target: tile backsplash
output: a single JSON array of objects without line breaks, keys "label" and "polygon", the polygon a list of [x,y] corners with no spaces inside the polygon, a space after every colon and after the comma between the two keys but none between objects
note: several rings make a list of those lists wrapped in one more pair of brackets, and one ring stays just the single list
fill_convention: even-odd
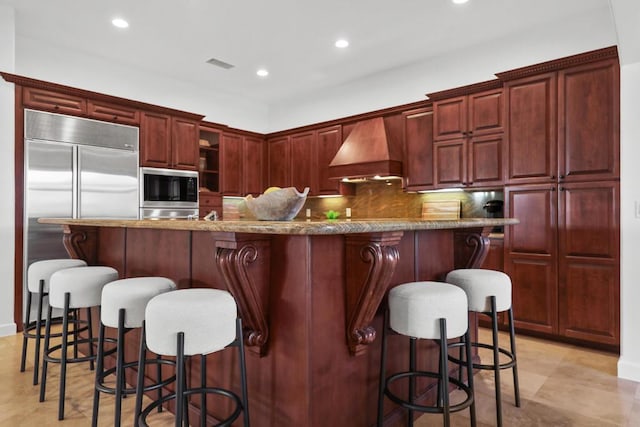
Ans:
[{"label": "tile backsplash", "polygon": [[[488,200],[503,200],[503,191],[456,191],[421,193],[408,193],[403,191],[400,179],[386,181],[369,181],[355,184],[355,196],[325,197],[309,197],[296,219],[305,219],[306,209],[310,210],[312,219],[324,219],[326,211],[333,210],[339,212],[342,220],[346,215],[346,208],[351,208],[351,217],[355,219],[362,218],[420,218],[422,210],[422,202],[430,200],[461,200],[461,214],[462,218],[483,217],[487,216],[483,206]],[[242,199],[235,198],[231,199],[225,198],[224,205],[231,204],[237,206],[241,218],[251,218],[251,214],[247,211]]]}]

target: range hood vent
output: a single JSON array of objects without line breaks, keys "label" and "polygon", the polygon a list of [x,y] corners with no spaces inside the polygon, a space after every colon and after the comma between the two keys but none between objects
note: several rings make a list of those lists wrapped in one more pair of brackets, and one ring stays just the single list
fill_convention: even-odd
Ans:
[{"label": "range hood vent", "polygon": [[378,176],[402,176],[402,152],[400,146],[388,130],[382,117],[379,117],[358,122],[342,145],[329,166],[329,177],[333,179],[352,178],[364,178]]}]

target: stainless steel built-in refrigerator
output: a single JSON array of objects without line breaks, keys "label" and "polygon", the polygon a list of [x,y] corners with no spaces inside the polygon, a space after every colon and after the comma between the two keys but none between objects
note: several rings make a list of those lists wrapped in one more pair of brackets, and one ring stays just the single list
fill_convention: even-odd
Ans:
[{"label": "stainless steel built-in refrigerator", "polygon": [[62,242],[62,228],[58,225],[38,224],[37,219],[44,217],[125,219],[136,219],[138,215],[139,196],[138,171],[138,128],[75,117],[29,110],[25,110],[25,136],[24,251],[23,265],[26,290],[27,267],[34,261],[56,258],[68,258]]}]

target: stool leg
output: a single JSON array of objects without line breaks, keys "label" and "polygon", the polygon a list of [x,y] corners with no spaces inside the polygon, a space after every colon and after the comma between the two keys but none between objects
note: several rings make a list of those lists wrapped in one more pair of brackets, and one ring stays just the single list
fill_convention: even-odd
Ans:
[{"label": "stool leg", "polygon": [[244,407],[243,422],[244,427],[249,427],[250,423],[247,382],[246,367],[246,363],[244,349],[243,331],[242,322],[239,317],[236,322],[236,332],[239,350],[239,356],[241,380],[241,390],[243,403]]},{"label": "stool leg", "polygon": [[104,361],[104,347],[105,331],[105,327],[100,321],[98,343],[97,363],[95,376],[94,397],[93,403],[92,422],[92,427],[97,427],[98,414],[99,410],[99,406],[100,392],[98,388],[99,384],[103,381]]},{"label": "stool leg", "polygon": [[[28,327],[30,323],[30,316],[32,297],[32,293],[29,291],[27,294],[27,301],[25,314],[23,322],[23,333],[22,350],[21,359],[20,372],[25,372],[26,359],[28,340]],[[33,384],[37,384],[37,380],[36,382]]]},{"label": "stool leg", "polygon": [[63,326],[62,335],[60,371],[59,392],[58,420],[64,420],[65,399],[66,381],[67,359],[69,317],[70,293],[66,292],[64,298]]},{"label": "stool leg", "polygon": [[[158,383],[162,383],[162,366],[159,360],[161,360],[161,356],[157,354],[156,359],[158,362],[156,363],[157,375],[157,379]],[[162,387],[159,387],[157,391],[157,395],[158,395],[157,399],[160,400],[162,399]],[[162,405],[158,405],[157,411],[160,413],[163,409]]]},{"label": "stool leg", "polygon": [[78,347],[79,335],[78,330],[81,326],[80,324],[80,320],[79,309],[74,309],[73,312],[73,322],[72,322],[74,326],[73,339],[73,356],[74,358],[78,358]]},{"label": "stool leg", "polygon": [[495,388],[497,423],[498,427],[502,426],[501,384],[500,381],[500,368],[498,334],[496,304],[496,300],[495,296],[490,296],[491,312],[492,333],[493,353],[494,375]]},{"label": "stool leg", "polygon": [[[201,406],[200,427],[206,427],[207,407],[207,396],[205,391],[201,395]],[[204,390],[206,387],[206,356],[201,354],[201,376],[200,380],[201,384],[200,387]]]},{"label": "stool leg", "polygon": [[513,358],[514,364],[512,368],[514,386],[515,402],[515,407],[520,407],[520,400],[519,385],[517,367],[516,347],[515,340],[515,336],[513,314],[512,307],[508,311],[509,323],[510,339],[511,351]]},{"label": "stool leg", "polygon": [[[464,336],[464,345],[466,352],[466,363],[467,373],[468,387],[472,390],[473,396],[473,400],[470,407],[470,419],[472,427],[476,427],[477,423],[476,417],[475,398],[474,380],[473,373],[473,366],[471,346],[471,340],[469,328]],[[460,366],[460,370],[462,370],[462,366]]]},{"label": "stool leg", "polygon": [[444,427],[449,427],[450,425],[449,391],[448,368],[448,348],[447,343],[446,320],[445,318],[440,318],[440,369],[442,385],[443,420],[444,424]]},{"label": "stool leg", "polygon": [[44,344],[43,361],[42,377],[40,383],[40,392],[39,401],[43,403],[45,399],[46,387],[46,381],[48,365],[48,361],[47,358],[49,354],[49,349],[51,329],[51,325],[52,309],[51,305],[49,305],[47,313],[46,323]]},{"label": "stool leg", "polygon": [[38,374],[40,363],[40,343],[42,338],[41,334],[42,322],[42,313],[44,297],[45,296],[44,289],[44,280],[40,280],[39,287],[38,305],[37,310],[36,328],[35,333],[36,337],[35,340],[34,367],[33,385],[38,385]]},{"label": "stool leg", "polygon": [[144,383],[144,376],[146,356],[146,345],[145,341],[146,337],[146,329],[144,321],[143,322],[141,332],[138,363],[138,367],[136,387],[136,397],[134,415],[134,427],[138,427],[139,423],[139,417],[142,410],[142,403]]},{"label": "stool leg", "polygon": [[116,349],[116,367],[115,372],[116,376],[115,395],[115,414],[114,427],[119,427],[121,423],[121,413],[123,390],[125,386],[124,377],[125,376],[124,369],[124,345],[125,339],[124,335],[125,325],[125,309],[121,308],[119,311],[118,325]]},{"label": "stool leg", "polygon": [[[417,339],[411,336],[410,340],[409,363],[409,372],[416,372],[416,343]],[[409,387],[408,392],[409,402],[413,405],[415,398],[415,377],[410,375],[409,380]],[[413,427],[414,412],[412,409],[408,409],[408,414],[407,427]]]},{"label": "stool leg", "polygon": [[93,345],[94,340],[93,336],[92,319],[91,309],[89,306],[86,310],[88,319],[88,328],[89,346],[88,350],[89,350],[90,361],[89,362],[90,366],[90,370],[94,371],[94,361],[95,357]]},{"label": "stool leg", "polygon": [[377,427],[382,427],[384,412],[384,393],[386,385],[385,369],[386,359],[387,336],[388,320],[388,309],[386,309],[384,314],[383,321],[382,337],[379,381],[378,409],[377,420]]},{"label": "stool leg", "polygon": [[177,335],[176,372],[176,400],[175,427],[182,427],[184,407],[184,377],[183,379],[184,371],[183,367],[184,365],[184,333],[180,331]]}]

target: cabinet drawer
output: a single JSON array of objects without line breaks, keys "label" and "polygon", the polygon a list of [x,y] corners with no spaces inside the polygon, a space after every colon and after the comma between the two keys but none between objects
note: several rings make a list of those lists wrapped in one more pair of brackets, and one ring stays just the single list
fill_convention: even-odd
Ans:
[{"label": "cabinet drawer", "polygon": [[88,100],[88,115],[93,118],[121,123],[124,124],[139,125],[140,121],[140,113],[138,110],[118,105],[96,101]]},{"label": "cabinet drawer", "polygon": [[23,96],[23,105],[41,110],[47,110],[61,113],[80,114],[85,114],[87,110],[87,104],[84,98],[36,88],[28,87],[24,87],[22,92]]}]

